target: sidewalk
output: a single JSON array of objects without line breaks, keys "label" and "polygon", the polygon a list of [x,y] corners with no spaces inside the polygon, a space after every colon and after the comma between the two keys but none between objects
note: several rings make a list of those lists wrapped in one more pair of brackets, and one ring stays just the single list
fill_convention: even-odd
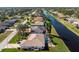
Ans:
[{"label": "sidewalk", "polygon": [[16,48],[20,47],[19,44],[8,44],[8,45],[4,47],[6,48]]}]

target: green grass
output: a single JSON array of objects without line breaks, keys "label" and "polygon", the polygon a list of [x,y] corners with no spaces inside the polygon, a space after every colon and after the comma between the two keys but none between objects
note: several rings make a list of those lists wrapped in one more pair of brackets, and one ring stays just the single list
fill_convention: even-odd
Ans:
[{"label": "green grass", "polygon": [[25,50],[13,48],[8,48],[4,49],[1,51],[0,52],[49,52],[47,51],[41,51],[29,50]]},{"label": "green grass", "polygon": [[20,50],[15,48],[7,48],[5,49],[4,49],[0,52],[24,52],[24,50]]},{"label": "green grass", "polygon": [[0,35],[0,42],[1,42],[13,31],[8,31],[4,33],[1,33]]},{"label": "green grass", "polygon": [[19,38],[18,34],[16,34],[9,43],[18,43],[16,42],[20,39]]},{"label": "green grass", "polygon": [[61,38],[58,38],[59,35],[58,35],[53,26],[52,25],[51,34],[57,36],[57,37],[52,36],[54,37],[50,39],[54,41],[53,42],[51,42],[56,44],[55,47],[49,47],[49,51],[56,52],[69,52],[69,49],[68,48],[65,44]]}]

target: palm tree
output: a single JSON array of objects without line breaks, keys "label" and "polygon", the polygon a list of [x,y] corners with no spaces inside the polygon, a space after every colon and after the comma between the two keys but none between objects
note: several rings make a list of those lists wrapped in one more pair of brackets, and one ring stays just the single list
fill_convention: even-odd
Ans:
[{"label": "palm tree", "polygon": [[29,29],[29,25],[27,24],[20,24],[17,26],[18,34],[19,36],[20,34],[20,38],[18,39],[23,39],[30,33],[27,33],[25,32],[28,27]]},{"label": "palm tree", "polygon": [[45,26],[50,34],[51,32],[51,22],[46,18],[45,22]]}]

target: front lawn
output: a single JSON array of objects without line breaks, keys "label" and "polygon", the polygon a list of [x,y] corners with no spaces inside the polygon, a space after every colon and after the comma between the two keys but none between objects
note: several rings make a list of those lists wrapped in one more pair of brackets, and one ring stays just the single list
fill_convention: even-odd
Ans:
[{"label": "front lawn", "polygon": [[18,40],[20,40],[18,34],[16,34],[11,40],[9,43],[17,43]]},{"label": "front lawn", "polygon": [[11,34],[12,31],[6,31],[8,32],[1,33],[0,36],[0,42],[2,42],[7,36]]}]

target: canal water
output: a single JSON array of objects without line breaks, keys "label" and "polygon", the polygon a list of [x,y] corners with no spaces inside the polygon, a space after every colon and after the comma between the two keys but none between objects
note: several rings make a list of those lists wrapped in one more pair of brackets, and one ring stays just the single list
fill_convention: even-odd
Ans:
[{"label": "canal water", "polygon": [[69,49],[70,51],[75,52],[79,52],[79,36],[75,35],[73,32],[68,29],[54,18],[54,17],[48,14],[47,11],[44,11],[44,15],[50,20],[52,25],[53,25],[55,29],[62,39]]}]

